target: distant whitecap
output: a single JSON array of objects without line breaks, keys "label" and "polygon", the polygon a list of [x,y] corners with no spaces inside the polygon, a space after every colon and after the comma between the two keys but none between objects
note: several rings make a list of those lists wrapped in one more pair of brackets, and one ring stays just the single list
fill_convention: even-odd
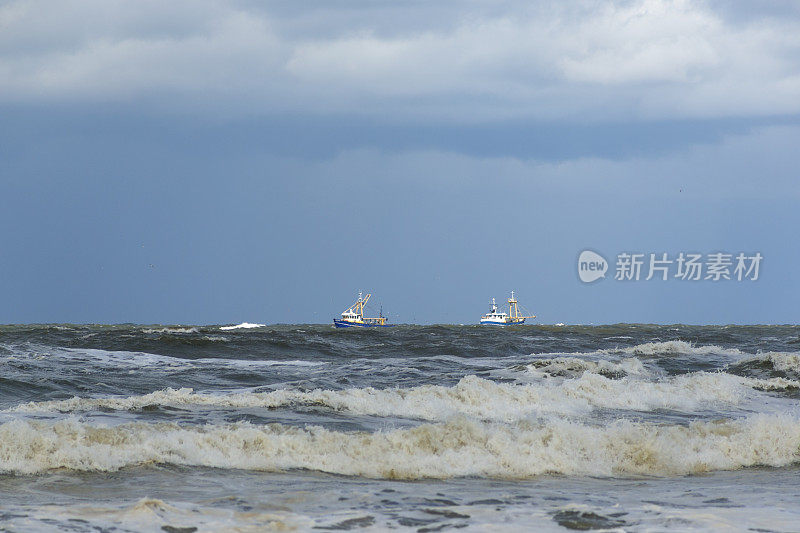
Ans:
[{"label": "distant whitecap", "polygon": [[246,329],[250,329],[254,328],[265,327],[265,324],[261,324],[244,322],[237,325],[226,326],[222,326],[218,329],[223,330]]}]

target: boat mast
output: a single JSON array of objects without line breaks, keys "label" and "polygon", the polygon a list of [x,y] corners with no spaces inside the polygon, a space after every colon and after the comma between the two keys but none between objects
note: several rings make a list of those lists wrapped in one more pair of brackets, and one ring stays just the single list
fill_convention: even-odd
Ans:
[{"label": "boat mast", "polygon": [[363,320],[364,307],[370,298],[371,294],[367,294],[366,297],[362,297],[362,293],[360,290],[357,301],[342,313],[343,317],[347,314],[354,314]]},{"label": "boat mast", "polygon": [[358,307],[358,312],[359,316],[363,319],[364,309],[364,307],[369,299],[371,295],[371,294],[368,293],[362,300],[362,294],[363,293],[359,292]]},{"label": "boat mast", "polygon": [[[517,302],[514,297],[514,293],[513,289],[511,293],[511,297],[508,301],[509,305],[509,312],[512,318],[517,318],[519,317],[519,313],[517,305]],[[512,311],[512,306],[513,308],[513,314]]]}]

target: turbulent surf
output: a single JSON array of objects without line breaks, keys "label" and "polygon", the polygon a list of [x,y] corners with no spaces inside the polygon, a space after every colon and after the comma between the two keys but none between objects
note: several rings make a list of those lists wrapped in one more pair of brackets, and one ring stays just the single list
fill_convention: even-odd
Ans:
[{"label": "turbulent surf", "polygon": [[120,526],[132,530],[171,528],[240,529],[481,528],[489,524],[546,529],[671,528],[767,527],[800,519],[786,502],[800,489],[800,326],[518,326],[498,329],[466,326],[428,326],[338,330],[328,326],[269,326],[244,322],[236,326],[151,325],[147,326],[0,326],[0,521],[11,530],[94,530]]}]

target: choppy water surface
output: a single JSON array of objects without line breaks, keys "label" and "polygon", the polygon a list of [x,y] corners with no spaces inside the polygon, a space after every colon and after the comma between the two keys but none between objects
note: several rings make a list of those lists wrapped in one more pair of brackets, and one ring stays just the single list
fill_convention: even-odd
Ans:
[{"label": "choppy water surface", "polygon": [[793,531],[800,525],[800,326],[526,326],[507,328],[468,326],[407,326],[370,330],[336,330],[328,326],[271,326],[233,329],[216,326],[0,326],[0,530],[155,531],[408,529],[413,530],[619,529],[626,530],[710,529]]}]

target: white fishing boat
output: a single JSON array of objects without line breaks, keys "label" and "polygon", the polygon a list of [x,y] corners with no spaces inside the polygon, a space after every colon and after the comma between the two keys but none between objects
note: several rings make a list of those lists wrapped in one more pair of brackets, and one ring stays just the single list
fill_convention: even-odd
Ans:
[{"label": "white fishing boat", "polygon": [[508,300],[508,312],[499,309],[494,298],[492,298],[491,307],[489,312],[481,317],[480,324],[485,325],[517,325],[524,324],[525,320],[529,318],[535,318],[534,314],[525,314],[526,310],[520,311],[520,306],[514,295],[514,291],[512,291],[511,296]]}]

